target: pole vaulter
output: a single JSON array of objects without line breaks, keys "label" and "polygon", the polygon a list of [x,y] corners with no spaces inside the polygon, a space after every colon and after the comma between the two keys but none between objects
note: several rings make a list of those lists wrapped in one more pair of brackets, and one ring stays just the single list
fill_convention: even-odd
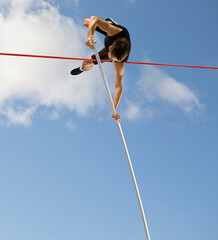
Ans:
[{"label": "pole vaulter", "polygon": [[[86,45],[95,51],[95,55],[93,55],[85,59],[85,58],[60,57],[56,56],[32,55],[28,54],[8,53],[0,53],[0,56],[27,57],[37,58],[41,58],[73,60],[83,60],[82,66],[76,68],[71,71],[71,75],[77,75],[82,73],[82,72],[90,70],[93,66],[98,64],[112,109],[112,118],[115,119],[119,132],[128,163],[132,178],[138,201],[144,226],[146,234],[147,240],[150,240],[150,237],[146,219],[141,199],[134,172],[130,158],[125,140],[122,130],[120,122],[120,116],[117,110],[118,105],[121,97],[122,91],[122,81],[125,65],[126,63],[133,64],[138,64],[160,66],[180,67],[193,68],[210,69],[214,69],[218,70],[218,67],[197,66],[181,65],[171,64],[155,63],[133,62],[128,61],[129,54],[131,47],[131,43],[129,34],[127,29],[122,26],[117,24],[112,18],[107,18],[104,20],[93,16],[84,20],[84,26],[88,27],[88,31]],[[110,91],[102,66],[102,62],[113,62],[115,69],[115,87],[114,102],[112,98]],[[105,36],[105,47],[98,53],[96,46],[96,41],[93,36],[95,31],[96,30]]]},{"label": "pole vaulter", "polygon": [[[126,156],[131,174],[133,182],[137,197],[140,209],[143,222],[147,238],[147,240],[150,240],[150,236],[146,219],[139,191],[136,179],[131,161],[127,146],[125,140],[124,136],[119,119],[116,122],[122,142]],[[114,106],[111,94],[108,83],[107,82],[106,77],[103,70],[101,62],[96,46],[95,41],[93,36],[91,36],[91,38],[94,48],[95,54],[99,67],[104,83],[106,90],[112,109],[113,115],[116,117],[117,114]]]}]

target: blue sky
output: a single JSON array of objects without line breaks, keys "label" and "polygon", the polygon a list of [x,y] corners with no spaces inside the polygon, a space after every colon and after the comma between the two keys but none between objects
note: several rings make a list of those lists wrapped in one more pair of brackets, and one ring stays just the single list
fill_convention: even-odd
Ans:
[{"label": "blue sky", "polygon": [[[98,67],[73,79],[69,73],[72,68],[79,66],[82,62],[53,60],[12,58],[0,56],[0,225],[0,238],[4,240],[18,240],[117,239],[146,239],[135,192],[115,122],[110,118],[110,109]],[[118,109],[121,115],[121,122],[135,172],[152,240],[208,239],[217,240],[218,205],[217,177],[218,159],[218,119],[217,108],[218,70],[210,70],[126,65],[121,102]],[[172,1],[122,0],[118,1],[82,0],[47,1],[29,0],[0,0],[0,52],[8,52],[77,57],[86,57],[94,52],[85,47],[86,31],[83,26],[83,18],[95,15],[102,18],[111,17],[130,31],[132,43],[132,50],[129,60],[192,65],[218,66],[217,0],[203,1]],[[103,64],[112,92],[114,88],[114,72],[112,64]],[[103,45],[103,37],[96,34],[99,50]]]}]

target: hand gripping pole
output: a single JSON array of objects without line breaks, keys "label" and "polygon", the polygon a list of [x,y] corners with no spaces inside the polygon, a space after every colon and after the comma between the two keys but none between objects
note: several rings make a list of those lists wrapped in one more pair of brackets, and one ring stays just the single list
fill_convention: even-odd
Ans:
[{"label": "hand gripping pole", "polygon": [[[147,238],[147,240],[150,240],[150,237],[146,219],[142,203],[137,183],[132,165],[128,151],[124,136],[122,130],[121,125],[119,121],[116,121],[118,128],[119,132],[122,142],[125,152],[128,163],[130,170],[133,182],[137,197],[140,209],[143,222]],[[100,58],[95,44],[93,36],[91,38],[93,44],[96,57],[100,70],[105,86],[112,109],[114,116],[116,116],[116,111],[113,102],[108,84],[102,67]]]}]

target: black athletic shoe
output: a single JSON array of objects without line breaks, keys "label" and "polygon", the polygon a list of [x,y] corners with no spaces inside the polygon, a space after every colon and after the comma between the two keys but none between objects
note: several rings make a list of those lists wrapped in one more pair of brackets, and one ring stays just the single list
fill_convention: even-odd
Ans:
[{"label": "black athletic shoe", "polygon": [[78,75],[82,73],[83,72],[80,68],[79,66],[78,68],[76,68],[71,71],[71,75]]}]

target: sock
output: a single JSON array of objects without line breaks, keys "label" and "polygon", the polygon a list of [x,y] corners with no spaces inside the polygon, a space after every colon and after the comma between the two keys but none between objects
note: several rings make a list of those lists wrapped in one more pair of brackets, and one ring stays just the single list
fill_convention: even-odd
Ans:
[{"label": "sock", "polygon": [[72,75],[77,75],[82,73],[83,71],[81,67],[80,67],[73,69],[71,72]]}]

